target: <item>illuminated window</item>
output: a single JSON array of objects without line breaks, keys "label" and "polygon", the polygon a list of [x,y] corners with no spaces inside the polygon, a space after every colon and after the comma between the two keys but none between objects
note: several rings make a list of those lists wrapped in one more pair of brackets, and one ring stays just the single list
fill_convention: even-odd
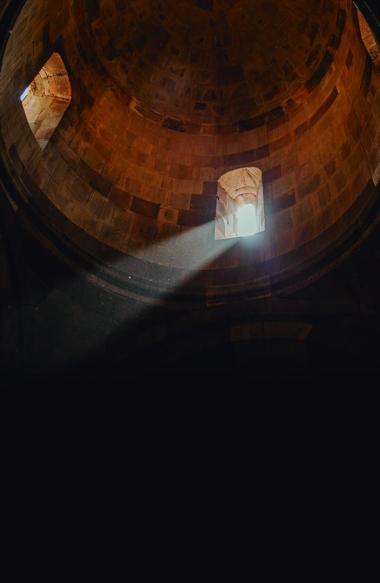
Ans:
[{"label": "illuminated window", "polygon": [[357,13],[358,17],[359,27],[362,39],[366,49],[372,60],[377,70],[380,71],[380,48],[376,38],[365,17],[359,9],[357,9]]},{"label": "illuminated window", "polygon": [[29,86],[23,91],[20,97],[25,114],[30,127],[41,149],[44,149],[60,122],[71,101],[71,87],[70,82],[66,68],[59,54],[54,53],[40,71]]},{"label": "illuminated window", "polygon": [[249,237],[261,232],[265,231],[265,223],[262,174],[261,170],[252,167],[250,168],[243,168],[226,173],[219,179],[218,186],[218,196],[215,225],[215,239],[220,240],[241,237]]}]

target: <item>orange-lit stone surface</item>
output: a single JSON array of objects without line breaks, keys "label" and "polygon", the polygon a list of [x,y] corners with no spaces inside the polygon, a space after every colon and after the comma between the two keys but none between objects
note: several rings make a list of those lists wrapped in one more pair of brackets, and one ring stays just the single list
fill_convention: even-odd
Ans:
[{"label": "orange-lit stone surface", "polygon": [[68,75],[62,59],[58,53],[53,53],[21,97],[23,107],[30,127],[37,141],[42,149],[45,148],[62,119],[63,116],[70,104],[71,98],[71,87]]},{"label": "orange-lit stone surface", "polygon": [[[274,2],[216,0],[212,2],[178,1],[156,2],[145,0],[84,2],[28,0],[9,41],[1,75],[0,128],[11,162],[21,173],[32,204],[44,210],[46,199],[69,221],[58,226],[71,237],[70,224],[115,251],[142,261],[146,267],[157,265],[173,269],[210,271],[209,286],[224,285],[227,271],[239,270],[238,286],[254,281],[257,266],[272,263],[272,273],[284,268],[279,258],[300,251],[293,262],[321,253],[334,242],[326,233],[337,224],[351,224],[347,214],[357,200],[371,192],[380,175],[380,79],[364,48],[352,2],[346,0]],[[237,245],[226,254],[218,253],[218,241],[214,241],[214,222],[218,179],[225,171],[252,165],[263,171],[266,232],[259,234],[251,251]],[[17,97],[54,51],[60,54],[71,78],[72,102],[59,127],[42,154],[29,128]],[[192,232],[191,246],[183,235]]]},{"label": "orange-lit stone surface", "polygon": [[380,70],[380,49],[377,42],[373,32],[367,22],[362,13],[358,10],[358,17],[360,30],[363,42],[369,54],[370,55],[377,70]]}]

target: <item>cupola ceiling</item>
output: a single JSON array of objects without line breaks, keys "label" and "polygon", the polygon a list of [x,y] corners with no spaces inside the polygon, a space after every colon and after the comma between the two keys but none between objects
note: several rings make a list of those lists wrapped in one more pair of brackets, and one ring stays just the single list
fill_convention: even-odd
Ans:
[{"label": "cupola ceiling", "polygon": [[[65,251],[67,244],[103,273],[106,280],[120,282],[120,288],[143,294],[158,294],[181,287],[214,299],[246,293],[257,296],[297,287],[328,270],[352,248],[375,203],[380,173],[380,77],[360,31],[357,10],[352,0],[26,0],[14,21],[1,64],[0,83],[0,138],[4,165],[19,194],[18,208],[28,208]],[[245,239],[237,237],[240,209],[234,208],[237,225],[229,232],[226,226],[232,206],[221,181],[222,176],[241,176],[246,168],[255,168],[261,178],[260,187],[243,193],[246,183],[233,185],[232,192],[253,196],[238,201],[257,205],[256,224]],[[35,78],[42,78],[52,55],[58,55],[64,66],[57,69],[57,78],[67,77],[70,99],[57,123],[57,101],[35,101],[34,89],[24,101],[20,99]]]},{"label": "cupola ceiling", "polygon": [[99,2],[87,2],[86,17],[93,39],[96,55],[111,77],[126,94],[136,100],[137,110],[151,117],[173,117],[188,123],[230,124],[256,115],[284,104],[307,83],[321,64],[337,30],[339,2],[332,0],[291,0],[278,2],[273,0],[135,0],[123,1],[103,0]]}]

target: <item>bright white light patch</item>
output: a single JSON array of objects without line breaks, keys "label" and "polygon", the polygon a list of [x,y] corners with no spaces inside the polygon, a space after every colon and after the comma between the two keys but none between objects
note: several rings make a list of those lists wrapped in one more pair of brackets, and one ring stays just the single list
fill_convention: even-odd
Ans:
[{"label": "bright white light patch", "polygon": [[28,95],[30,91],[30,87],[27,87],[21,95],[20,98],[21,102],[22,100],[23,102]]},{"label": "bright white light patch", "polygon": [[257,231],[257,224],[256,209],[253,204],[246,204],[239,208],[237,212],[237,230],[238,236],[243,237],[250,236],[254,235]]}]

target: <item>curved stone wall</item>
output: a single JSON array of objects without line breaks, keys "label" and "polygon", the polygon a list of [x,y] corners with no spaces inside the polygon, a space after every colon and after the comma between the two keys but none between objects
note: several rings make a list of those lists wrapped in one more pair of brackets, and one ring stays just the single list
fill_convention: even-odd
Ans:
[{"label": "curved stone wall", "polygon": [[[209,116],[195,104],[206,103],[204,95],[193,102],[181,94],[182,75],[173,71],[166,55],[175,53],[178,34],[163,19],[160,26],[170,37],[153,31],[152,1],[131,2],[145,17],[146,29],[165,46],[154,46],[142,37],[138,26],[122,46],[110,42],[110,33],[118,23],[110,2],[87,3],[78,0],[73,7],[65,0],[46,2],[28,0],[13,30],[4,59],[0,81],[0,127],[9,169],[24,187],[25,200],[39,211],[44,220],[106,265],[111,264],[127,278],[137,276],[159,290],[191,276],[210,295],[260,287],[267,290],[280,278],[296,273],[322,254],[331,251],[370,203],[378,177],[380,130],[380,82],[362,43],[352,2],[343,0],[316,4],[325,10],[307,10],[302,2],[296,4],[309,15],[304,27],[309,34],[292,43],[285,33],[283,47],[261,47],[263,54],[276,55],[286,77],[281,91],[269,93],[277,84],[264,74],[258,81],[260,92],[248,95],[256,102],[250,109],[239,97],[246,81],[226,64],[218,87],[230,79],[223,104],[231,104],[224,115],[220,109]],[[218,178],[225,172],[245,166],[257,166],[263,171],[266,230],[248,244],[239,242],[227,249],[213,237]],[[42,154],[30,130],[17,97],[54,51],[60,54],[69,73],[72,89],[72,102],[60,126]],[[190,76],[213,69],[200,66],[210,51],[207,46],[198,51],[197,67],[186,69]],[[190,9],[209,34],[213,25],[207,10]],[[274,30],[286,23],[285,12],[274,18]],[[154,61],[148,77],[144,68],[150,55]],[[162,111],[154,111],[164,94]],[[294,17],[294,3],[289,2],[289,14]],[[119,3],[124,18],[126,3]],[[162,51],[162,61],[152,53]],[[129,56],[126,65],[119,53]],[[213,90],[205,81],[204,90]],[[290,65],[300,71],[292,74]]]}]

